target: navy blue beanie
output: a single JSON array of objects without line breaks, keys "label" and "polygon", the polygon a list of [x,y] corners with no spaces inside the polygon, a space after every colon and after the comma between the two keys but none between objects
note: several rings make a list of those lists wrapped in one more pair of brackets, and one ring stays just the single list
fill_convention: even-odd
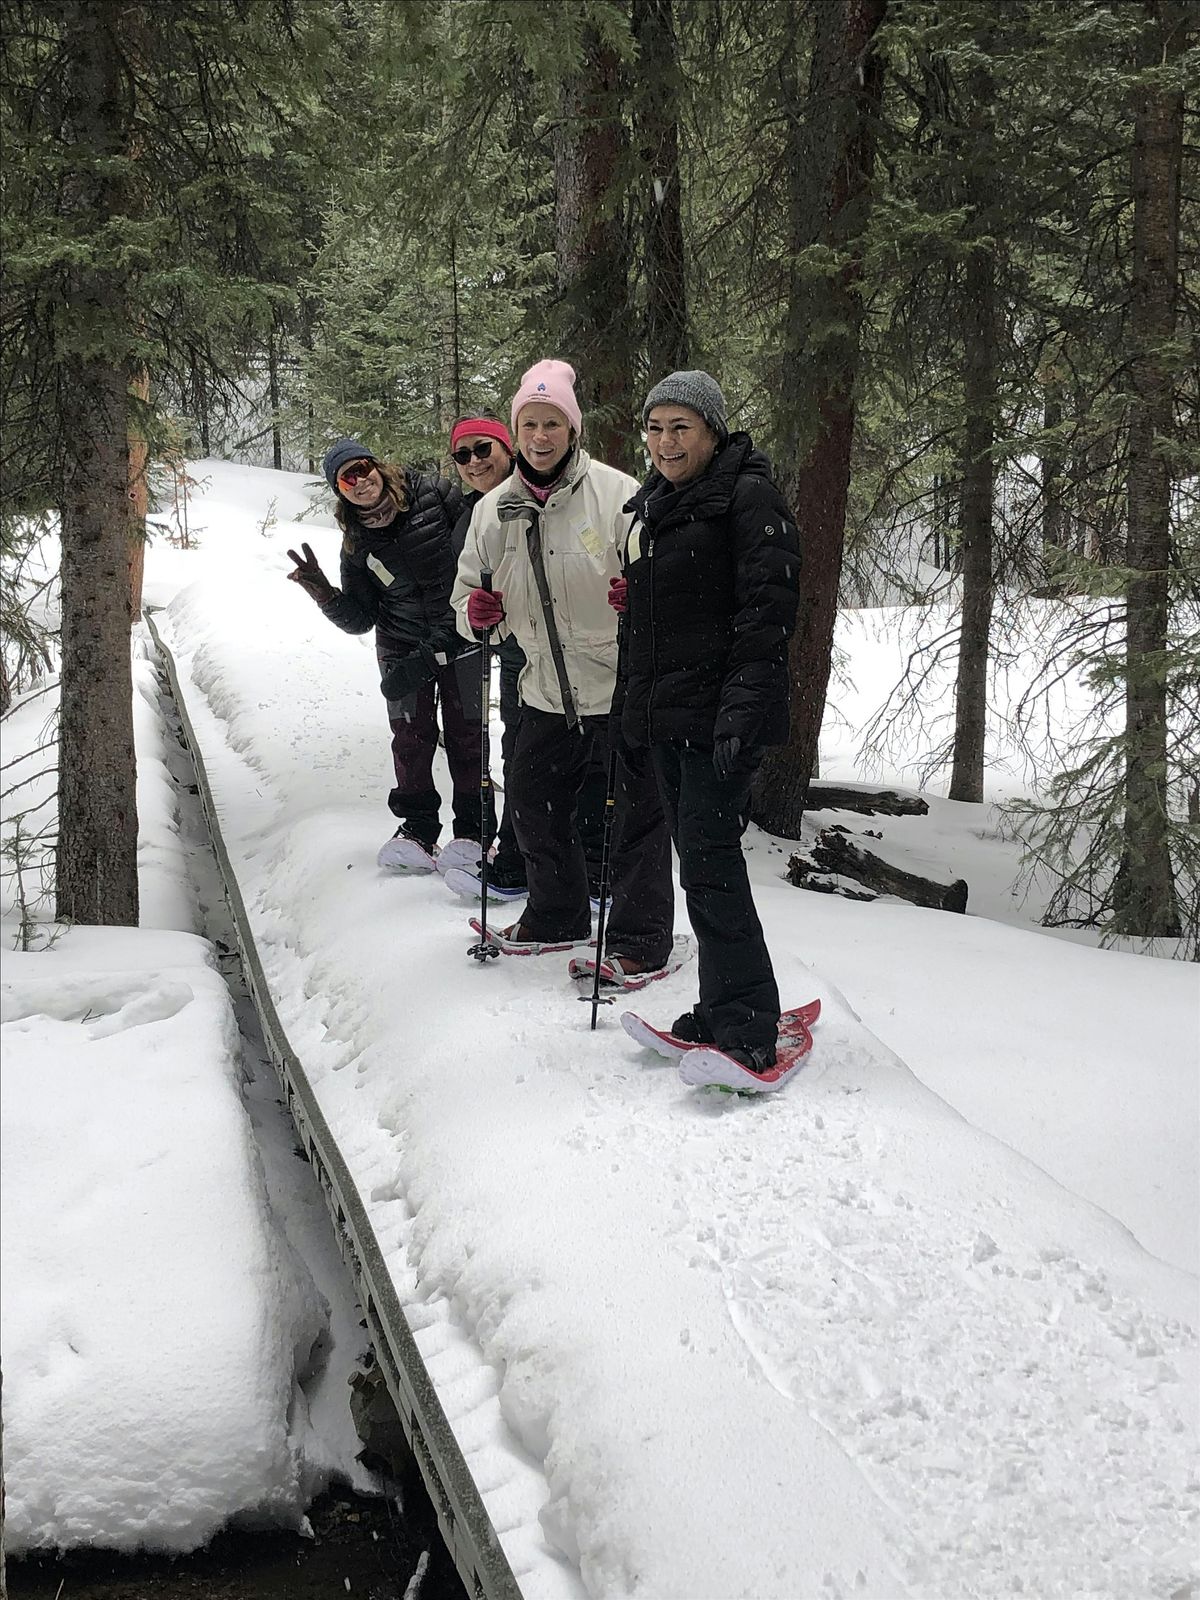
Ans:
[{"label": "navy blue beanie", "polygon": [[353,461],[361,459],[376,461],[374,453],[359,441],[351,438],[341,438],[329,447],[324,458],[323,471],[330,489],[337,493],[337,475],[341,468]]}]

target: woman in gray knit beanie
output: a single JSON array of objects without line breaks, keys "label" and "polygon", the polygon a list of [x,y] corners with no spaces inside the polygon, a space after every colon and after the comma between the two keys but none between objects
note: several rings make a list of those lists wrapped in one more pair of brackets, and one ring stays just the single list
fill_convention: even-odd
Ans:
[{"label": "woman in gray knit beanie", "polygon": [[740,839],[749,818],[751,786],[765,747],[786,740],[788,730],[787,644],[796,619],[799,565],[798,536],[765,457],[744,431],[730,434],[724,395],[708,372],[674,371],[649,391],[643,411],[653,470],[625,508],[635,516],[627,539],[622,579],[615,580],[611,603],[625,612],[622,738],[633,749],[648,747],[680,865],[689,918],[699,946],[699,998],[671,1027],[680,1043],[717,1046],[735,1080],[757,1090],[777,1088],[786,1071],[775,1066],[780,997],[749,883]]},{"label": "woman in gray knit beanie", "polygon": [[650,389],[643,408],[643,424],[648,426],[651,412],[657,407],[676,402],[695,411],[714,433],[718,449],[728,441],[729,433],[726,403],[719,385],[708,373],[698,369],[674,372]]}]

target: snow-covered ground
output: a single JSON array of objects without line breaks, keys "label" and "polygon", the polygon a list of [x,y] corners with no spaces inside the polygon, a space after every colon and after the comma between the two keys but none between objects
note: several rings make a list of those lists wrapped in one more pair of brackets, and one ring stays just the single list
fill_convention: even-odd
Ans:
[{"label": "snow-covered ground", "polygon": [[[390,829],[387,733],[369,642],[339,635],[285,576],[287,546],[307,537],[333,573],[338,537],[326,512],[294,525],[309,500],[304,478],[206,462],[210,487],[191,515],[198,548],[149,552],[146,599],[163,604],[229,845],[283,1021],[356,1175],[423,1350],[526,1593],[707,1596],[1173,1596],[1195,1575],[1197,968],[1090,948],[1038,932],[1011,893],[1017,862],[993,809],[933,801],[929,818],[875,819],[887,847],[972,884],[970,916],[805,895],[782,878],[788,847],[751,831],[749,861],[786,1000],[824,999],[816,1050],[802,1077],[769,1103],[709,1098],[629,1042],[608,1010],[593,1035],[559,958],[473,965],[464,908],[437,881],[385,878],[373,858]],[[864,619],[842,624],[855,688],[841,709],[860,723],[891,685],[902,650],[853,653]],[[695,997],[688,967],[639,998],[650,1020],[666,1023]],[[858,778],[848,729],[832,723],[824,775]],[[170,882],[171,818],[159,815],[145,858]],[[13,1382],[6,1325],[5,1395]]]},{"label": "snow-covered ground", "polygon": [[234,1010],[207,943],[190,934],[146,930],[74,928],[49,955],[6,952],[3,988],[3,1229],[6,1519],[9,1548],[93,1542],[118,1548],[193,1549],[235,1513],[299,1524],[311,1486],[291,1413],[295,1373],[304,1370],[325,1322],[324,1305],[269,1214],[261,1168],[241,1098]]}]

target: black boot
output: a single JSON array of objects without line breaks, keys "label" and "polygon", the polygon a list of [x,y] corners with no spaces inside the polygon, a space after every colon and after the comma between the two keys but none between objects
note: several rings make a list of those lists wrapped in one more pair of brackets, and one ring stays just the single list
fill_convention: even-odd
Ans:
[{"label": "black boot", "polygon": [[670,1031],[673,1036],[685,1042],[700,1045],[707,1045],[715,1043],[714,1035],[698,1006],[685,1013],[672,1024]]},{"label": "black boot", "polygon": [[726,1049],[724,1053],[754,1073],[761,1074],[776,1066],[776,1049],[774,1045]]}]

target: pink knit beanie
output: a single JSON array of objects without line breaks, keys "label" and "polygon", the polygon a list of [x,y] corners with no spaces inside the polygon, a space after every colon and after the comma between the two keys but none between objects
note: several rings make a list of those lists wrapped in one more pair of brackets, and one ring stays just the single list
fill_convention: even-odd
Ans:
[{"label": "pink knit beanie", "polygon": [[547,359],[534,364],[524,375],[512,403],[511,415],[513,434],[517,433],[519,412],[526,405],[539,402],[552,405],[562,412],[579,437],[582,433],[582,415],[574,391],[575,371],[566,361]]}]

